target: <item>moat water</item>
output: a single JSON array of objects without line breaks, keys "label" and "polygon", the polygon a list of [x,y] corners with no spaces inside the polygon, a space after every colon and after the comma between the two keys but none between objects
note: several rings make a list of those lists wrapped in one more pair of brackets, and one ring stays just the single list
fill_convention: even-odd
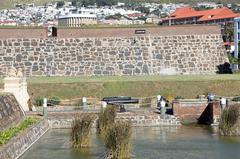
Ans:
[{"label": "moat water", "polygon": [[[133,154],[136,159],[240,159],[240,137],[220,137],[216,131],[209,127],[195,126],[182,126],[180,127],[171,127],[173,128],[165,127],[161,128],[157,127],[149,128],[148,127],[142,128],[133,128]],[[91,147],[83,151],[78,151],[71,148],[70,137],[70,129],[53,129],[49,131],[26,152],[20,159],[96,159],[101,158],[104,152],[104,145],[101,139],[96,136],[93,130],[91,134],[92,136]]]}]

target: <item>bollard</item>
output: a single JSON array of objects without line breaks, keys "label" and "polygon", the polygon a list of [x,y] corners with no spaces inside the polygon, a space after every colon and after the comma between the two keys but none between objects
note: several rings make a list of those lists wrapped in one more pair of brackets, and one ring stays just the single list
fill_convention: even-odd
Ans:
[{"label": "bollard", "polygon": [[102,101],[101,104],[102,108],[106,108],[107,107],[107,103],[104,101]]},{"label": "bollard", "polygon": [[161,111],[161,115],[165,115],[166,111],[165,104],[166,106],[166,102],[163,100],[160,101]]},{"label": "bollard", "polygon": [[161,115],[165,115],[166,113],[166,107],[162,107],[161,110]]},{"label": "bollard", "polygon": [[83,110],[86,110],[87,108],[87,98],[85,97],[82,98]]},{"label": "bollard", "polygon": [[47,98],[44,98],[43,103],[43,116],[46,117],[47,117]]},{"label": "bollard", "polygon": [[224,108],[225,109],[227,102],[226,98],[222,97],[220,97],[220,104],[221,108],[219,109],[221,109],[221,113],[223,113]]},{"label": "bollard", "polygon": [[157,98],[157,108],[160,108],[160,105],[161,95],[158,95]]}]

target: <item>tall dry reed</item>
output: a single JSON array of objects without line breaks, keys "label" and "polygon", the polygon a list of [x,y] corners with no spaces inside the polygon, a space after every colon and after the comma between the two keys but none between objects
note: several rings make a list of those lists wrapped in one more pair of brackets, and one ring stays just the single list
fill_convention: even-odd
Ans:
[{"label": "tall dry reed", "polygon": [[132,139],[132,127],[130,123],[131,122],[127,122],[122,121],[115,123],[112,128],[109,129],[107,133],[105,138],[106,154],[106,158],[111,159],[128,159],[131,157]]},{"label": "tall dry reed", "polygon": [[97,126],[97,133],[101,135],[105,136],[107,132],[113,125],[114,124],[117,113],[116,112],[116,107],[112,105],[108,105],[106,108],[102,109],[98,115]]},{"label": "tall dry reed", "polygon": [[221,116],[219,127],[219,129],[220,135],[227,136],[232,136],[236,134],[238,132],[236,132],[237,127],[236,127],[239,116],[240,110],[239,112],[240,107],[237,105],[233,105],[235,106],[226,107],[223,111],[222,115]]},{"label": "tall dry reed", "polygon": [[76,115],[75,118],[72,123],[71,138],[72,144],[74,148],[82,148],[89,147],[90,143],[90,132],[92,124],[93,124],[94,118],[92,115],[88,114],[79,114],[81,115]]}]

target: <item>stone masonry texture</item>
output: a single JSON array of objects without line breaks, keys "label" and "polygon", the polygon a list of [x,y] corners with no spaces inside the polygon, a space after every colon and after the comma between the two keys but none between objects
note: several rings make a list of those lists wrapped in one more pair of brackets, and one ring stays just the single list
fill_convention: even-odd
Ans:
[{"label": "stone masonry texture", "polygon": [[24,116],[23,112],[22,112],[20,107],[17,101],[13,95],[7,94],[2,94],[4,95],[0,95],[0,131],[4,130],[10,127],[14,124],[18,124],[22,119]]},{"label": "stone masonry texture", "polygon": [[83,31],[83,29],[74,30],[68,29],[59,29],[58,37],[54,38],[40,37],[36,32],[36,39],[32,34],[28,39],[28,35],[21,37],[8,36],[10,38],[0,38],[0,75],[5,76],[9,68],[13,67],[18,68],[22,68],[25,72],[27,76],[40,76],[44,75],[59,76],[73,76],[84,75],[88,76],[97,75],[147,75],[170,74],[215,74],[217,70],[217,66],[228,62],[219,27],[215,26],[203,27],[193,26],[184,28],[179,27],[175,28],[171,27],[154,29],[146,29],[147,33],[143,35],[138,35],[134,34],[135,29],[117,29],[102,30],[106,35],[100,34],[101,29],[85,29],[89,34],[88,38],[85,32],[82,36],[78,33]]}]

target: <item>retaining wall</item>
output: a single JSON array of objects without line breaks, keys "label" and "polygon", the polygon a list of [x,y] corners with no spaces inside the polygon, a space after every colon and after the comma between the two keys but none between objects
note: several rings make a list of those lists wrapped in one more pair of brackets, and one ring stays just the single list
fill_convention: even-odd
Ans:
[{"label": "retaining wall", "polygon": [[177,100],[173,102],[173,114],[178,117],[181,121],[190,122],[194,122],[206,124],[211,124],[215,122],[219,121],[220,115],[220,103],[218,102],[217,101],[208,103],[207,100],[193,99],[195,100],[189,100],[185,99],[187,100]]},{"label": "retaining wall", "polygon": [[6,144],[0,147],[0,159],[13,159],[18,158],[34,144],[49,128],[49,125],[47,120],[41,120],[39,123],[34,125],[27,129],[23,132],[17,136],[13,138]]},{"label": "retaining wall", "polygon": [[[174,116],[170,116],[170,115],[163,116],[156,114],[152,113],[142,114],[130,113],[131,112],[126,113],[118,113],[116,119],[116,121],[121,120],[126,121],[130,121],[134,127],[142,127],[161,126],[177,126],[181,125],[181,124],[178,118]],[[71,128],[71,125],[74,118],[74,114],[70,115],[71,114],[64,115],[62,114],[61,116],[57,115],[53,117],[49,117],[48,121],[51,128]],[[94,128],[96,125],[96,119],[93,125]]]}]

